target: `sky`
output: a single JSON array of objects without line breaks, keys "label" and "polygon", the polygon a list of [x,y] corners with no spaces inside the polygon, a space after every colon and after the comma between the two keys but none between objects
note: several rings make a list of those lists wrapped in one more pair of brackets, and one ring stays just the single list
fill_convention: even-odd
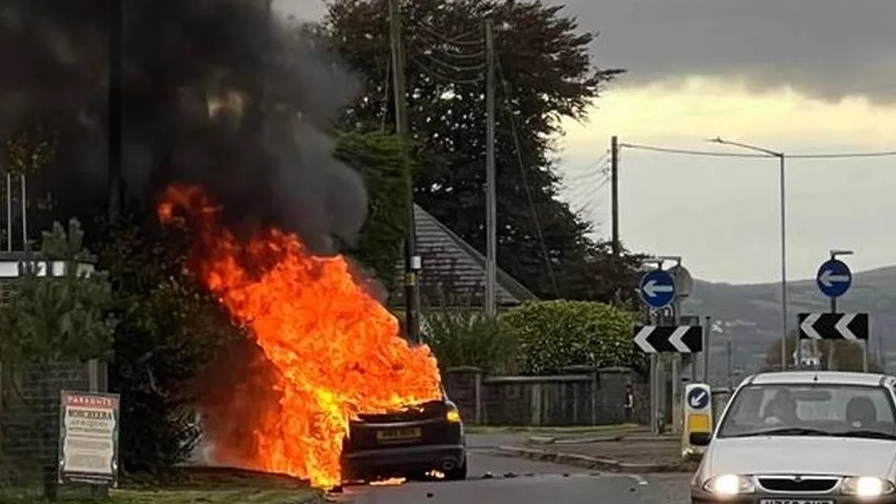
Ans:
[{"label": "sky", "polygon": [[[600,33],[591,49],[596,66],[627,69],[627,73],[607,87],[584,122],[567,121],[560,144],[560,171],[567,181],[561,195],[595,224],[595,237],[610,237],[610,201],[606,153],[613,134],[624,144],[735,152],[745,151],[709,143],[705,139],[719,137],[789,154],[896,151],[896,32],[892,31],[896,8],[895,0],[551,0],[566,6],[563,12],[577,18],[581,29]],[[684,156],[622,147],[619,168],[620,237],[629,249],[643,253],[681,256],[694,277],[719,282],[754,283],[781,279],[779,170],[777,160]],[[786,239],[788,280],[811,278],[831,249],[852,249],[856,254],[846,259],[855,272],[896,264],[896,228],[893,223],[896,182],[895,157],[829,160],[790,159],[786,165]],[[276,0],[278,10],[311,21],[324,13],[321,0]]]}]

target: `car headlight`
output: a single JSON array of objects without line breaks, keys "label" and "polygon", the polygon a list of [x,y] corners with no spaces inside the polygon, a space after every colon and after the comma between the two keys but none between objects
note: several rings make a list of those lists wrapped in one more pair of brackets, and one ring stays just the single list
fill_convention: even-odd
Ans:
[{"label": "car headlight", "polygon": [[446,416],[446,420],[451,423],[461,423],[461,415],[456,407],[452,407],[447,410]]},{"label": "car headlight", "polygon": [[730,475],[722,475],[711,478],[703,485],[704,490],[719,496],[731,496],[743,494],[750,494],[755,492],[755,487],[751,478],[746,476],[728,474]]},{"label": "car headlight", "polygon": [[853,495],[859,497],[875,497],[892,493],[896,490],[893,483],[887,480],[876,477],[862,476],[864,477],[851,477],[845,478],[841,486],[841,493],[848,495]]}]

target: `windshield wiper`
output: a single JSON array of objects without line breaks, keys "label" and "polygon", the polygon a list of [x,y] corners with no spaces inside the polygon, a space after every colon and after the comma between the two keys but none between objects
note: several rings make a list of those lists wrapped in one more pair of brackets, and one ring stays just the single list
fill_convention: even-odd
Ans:
[{"label": "windshield wiper", "polygon": [[779,428],[748,432],[740,434],[731,437],[740,437],[771,436],[777,435],[786,436],[831,436],[836,434],[826,431],[817,429],[798,427],[785,427]]},{"label": "windshield wiper", "polygon": [[879,439],[896,440],[896,434],[874,430],[851,430],[849,431],[839,432],[833,435],[848,437],[868,438]]}]

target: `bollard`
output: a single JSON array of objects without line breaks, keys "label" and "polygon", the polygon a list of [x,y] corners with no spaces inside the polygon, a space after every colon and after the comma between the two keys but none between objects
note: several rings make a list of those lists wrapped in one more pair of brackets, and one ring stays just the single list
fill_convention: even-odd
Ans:
[{"label": "bollard", "polygon": [[704,434],[711,435],[713,430],[712,405],[712,396],[709,384],[697,383],[687,385],[682,403],[683,418],[682,441],[682,458],[689,458],[703,455],[706,446],[696,446],[691,443],[691,434]]}]

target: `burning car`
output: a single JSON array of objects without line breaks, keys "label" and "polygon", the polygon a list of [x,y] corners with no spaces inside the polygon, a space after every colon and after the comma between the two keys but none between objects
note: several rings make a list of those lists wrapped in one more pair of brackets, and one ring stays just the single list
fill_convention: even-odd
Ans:
[{"label": "burning car", "polygon": [[349,432],[343,443],[342,462],[343,480],[348,482],[395,477],[421,479],[435,471],[442,473],[447,480],[461,480],[467,477],[467,463],[464,428],[460,414],[455,404],[449,400],[443,388],[441,399],[405,407],[395,412],[380,414],[363,414],[350,423]]}]

